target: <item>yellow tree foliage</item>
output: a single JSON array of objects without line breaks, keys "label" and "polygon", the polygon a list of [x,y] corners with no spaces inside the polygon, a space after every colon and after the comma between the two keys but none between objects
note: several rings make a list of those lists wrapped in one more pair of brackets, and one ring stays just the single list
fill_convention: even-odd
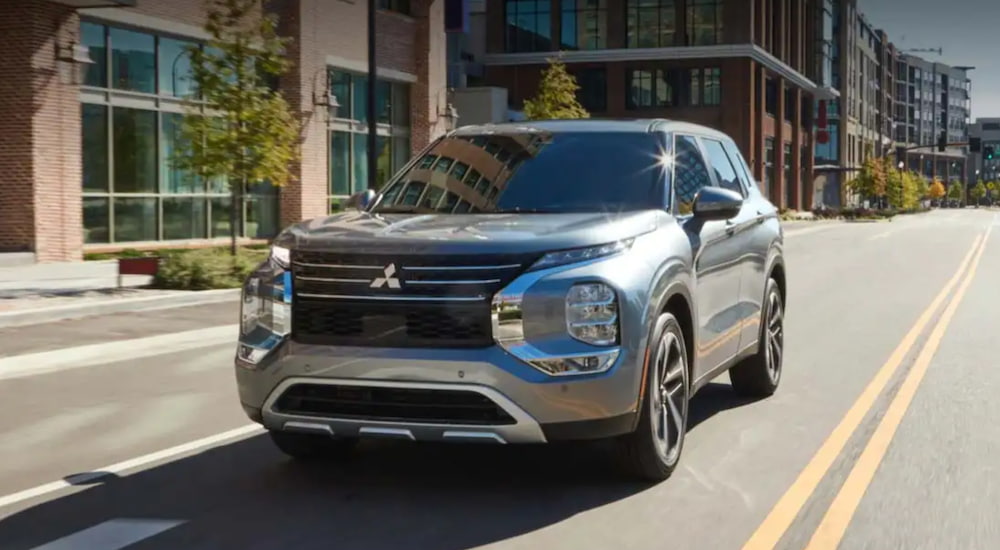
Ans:
[{"label": "yellow tree foliage", "polygon": [[940,199],[944,197],[946,193],[946,190],[942,182],[938,181],[934,181],[930,186],[928,192],[928,196],[933,199]]},{"label": "yellow tree foliage", "polygon": [[534,98],[525,100],[524,105],[524,114],[530,120],[571,119],[589,118],[589,114],[578,101],[576,95],[579,86],[574,76],[568,73],[564,64],[557,58],[551,58],[549,62],[549,67],[543,72],[538,91]]}]

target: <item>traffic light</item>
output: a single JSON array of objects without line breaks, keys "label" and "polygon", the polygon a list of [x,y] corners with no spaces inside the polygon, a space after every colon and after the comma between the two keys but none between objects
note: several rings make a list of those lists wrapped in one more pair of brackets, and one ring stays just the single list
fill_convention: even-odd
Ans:
[{"label": "traffic light", "polygon": [[986,160],[993,160],[995,155],[995,151],[993,146],[986,146],[983,150],[983,158]]},{"label": "traffic light", "polygon": [[944,152],[947,147],[947,131],[943,131],[938,135],[937,147],[939,152]]}]

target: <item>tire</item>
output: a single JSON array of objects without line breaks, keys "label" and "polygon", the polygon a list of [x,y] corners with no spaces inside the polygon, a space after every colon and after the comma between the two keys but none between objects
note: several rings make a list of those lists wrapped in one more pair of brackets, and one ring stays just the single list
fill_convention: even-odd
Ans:
[{"label": "tire", "polygon": [[[688,355],[682,329],[676,318],[671,313],[664,313],[657,320],[648,345],[649,361],[645,390],[639,413],[639,421],[634,431],[619,438],[619,458],[629,474],[646,481],[659,482],[668,479],[678,464],[683,446],[687,426],[688,406],[690,392]],[[668,399],[671,406],[666,406],[663,399]]]},{"label": "tire", "polygon": [[731,385],[736,393],[743,396],[761,398],[773,395],[780,383],[784,350],[784,307],[780,291],[775,279],[769,279],[766,287],[764,307],[762,307],[758,350],[754,355],[742,361],[730,370]]},{"label": "tire", "polygon": [[276,447],[285,454],[299,461],[309,461],[329,459],[348,459],[359,441],[355,439],[336,439],[329,436],[270,430],[269,434]]}]

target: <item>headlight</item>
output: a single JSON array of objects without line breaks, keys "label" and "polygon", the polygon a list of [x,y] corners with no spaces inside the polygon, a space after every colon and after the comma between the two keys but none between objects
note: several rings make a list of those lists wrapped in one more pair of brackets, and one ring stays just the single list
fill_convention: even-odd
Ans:
[{"label": "headlight", "polygon": [[535,263],[530,269],[537,270],[586,261],[616,254],[626,251],[631,248],[635,239],[627,239],[610,243],[589,247],[548,253]]},{"label": "headlight", "polygon": [[601,282],[574,285],[569,291],[566,298],[566,320],[568,333],[575,339],[597,346],[609,346],[617,343],[619,330],[617,294],[611,287]]},{"label": "headlight", "polygon": [[240,340],[237,352],[239,359],[252,365],[259,363],[289,335],[291,326],[291,272],[276,266],[265,266],[250,276],[243,286],[241,300]]},{"label": "headlight", "polygon": [[287,269],[290,265],[290,251],[288,248],[272,245],[270,251],[269,259],[279,266]]}]

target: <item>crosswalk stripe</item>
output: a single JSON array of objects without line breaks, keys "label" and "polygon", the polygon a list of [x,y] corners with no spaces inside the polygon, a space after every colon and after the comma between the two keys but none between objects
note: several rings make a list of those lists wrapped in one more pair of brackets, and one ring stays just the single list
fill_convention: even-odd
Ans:
[{"label": "crosswalk stripe", "polygon": [[104,522],[59,539],[34,548],[33,550],[118,550],[159,534],[184,523],[178,520],[117,518]]}]

